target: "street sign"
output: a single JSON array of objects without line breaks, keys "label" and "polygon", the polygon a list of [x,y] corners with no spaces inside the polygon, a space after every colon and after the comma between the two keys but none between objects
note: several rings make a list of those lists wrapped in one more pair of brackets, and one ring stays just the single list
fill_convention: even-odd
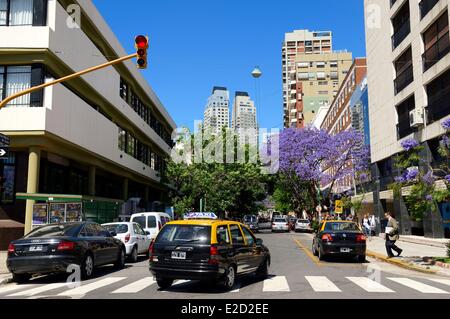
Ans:
[{"label": "street sign", "polygon": [[0,147],[9,147],[10,145],[10,138],[7,136],[0,133]]},{"label": "street sign", "polygon": [[0,147],[0,159],[4,159],[8,158],[8,148],[6,147]]},{"label": "street sign", "polygon": [[343,201],[339,200],[338,199],[335,203],[335,213],[340,214],[344,213],[343,212]]}]

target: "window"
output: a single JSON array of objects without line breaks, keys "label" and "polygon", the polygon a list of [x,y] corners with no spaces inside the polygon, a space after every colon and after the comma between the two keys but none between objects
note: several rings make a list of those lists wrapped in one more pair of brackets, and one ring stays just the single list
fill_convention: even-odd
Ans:
[{"label": "window", "polygon": [[9,152],[9,157],[0,161],[0,204],[3,205],[9,204],[13,204],[15,199],[15,182],[16,168],[15,153]]},{"label": "window", "polygon": [[230,231],[232,239],[232,243],[235,245],[244,245],[244,238],[238,225],[231,225],[230,227]]},{"label": "window", "polygon": [[325,68],[325,62],[316,62],[316,67],[319,68]]},{"label": "window", "polygon": [[410,126],[410,112],[414,110],[415,108],[415,102],[414,95],[412,95],[412,96],[402,103],[396,107],[398,116],[398,139],[402,139],[415,132],[418,129],[415,129]]},{"label": "window", "polygon": [[392,23],[394,31],[392,38],[392,46],[394,50],[409,34],[410,32],[410,17],[409,0],[408,0],[398,12],[396,16],[392,19]]},{"label": "window", "polygon": [[441,17],[424,32],[423,37],[425,51],[422,57],[424,70],[425,71],[435,64],[445,56],[450,50],[449,31],[448,14],[447,10]]},{"label": "window", "polygon": [[217,241],[219,244],[220,245],[229,244],[231,243],[229,235],[227,226],[220,226],[218,227],[217,228]]},{"label": "window", "polygon": [[437,121],[445,117],[450,114],[450,105],[448,101],[450,100],[450,70],[447,70],[446,72],[434,80],[426,86],[427,95],[428,99],[427,111],[428,123],[432,123]]},{"label": "window", "polygon": [[124,100],[128,102],[129,87],[127,83],[121,77],[120,82],[120,97]]},{"label": "window", "polygon": [[256,243],[256,239],[255,238],[251,233],[246,227],[242,227],[242,230],[243,232],[248,246],[252,246]]},{"label": "window", "polygon": [[118,137],[119,150],[126,152],[126,148],[127,142],[126,143],[127,133],[123,129],[119,127],[118,130],[119,130]]},{"label": "window", "polygon": [[8,5],[8,1],[6,0],[0,0],[0,26],[4,26],[7,25],[7,19]]},{"label": "window", "polygon": [[396,72],[396,79],[394,80],[395,90],[395,94],[399,93],[411,83],[412,83],[414,79],[413,74],[412,51],[410,46],[394,63],[394,65]]},{"label": "window", "polygon": [[127,154],[134,157],[136,156],[136,139],[129,133],[127,133]]},{"label": "window", "polygon": [[45,26],[47,18],[47,0],[0,0],[0,26]]},{"label": "window", "polygon": [[[0,94],[1,92],[0,98],[4,99],[6,97],[27,89],[31,87],[31,66],[10,66],[6,67],[0,67]],[[30,95],[25,95],[14,100],[9,103],[8,102],[8,106],[30,106]]]},{"label": "window", "polygon": [[339,76],[338,72],[334,71],[330,73],[330,78],[334,80],[339,78]]}]

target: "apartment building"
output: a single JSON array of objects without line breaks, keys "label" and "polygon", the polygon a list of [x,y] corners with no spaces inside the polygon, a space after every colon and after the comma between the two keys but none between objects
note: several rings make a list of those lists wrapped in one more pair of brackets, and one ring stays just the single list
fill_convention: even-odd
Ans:
[{"label": "apartment building", "polygon": [[[140,198],[143,207],[150,209],[165,209],[157,206],[166,200],[167,189],[161,180],[165,158],[169,155],[172,146],[171,133],[177,126],[155,93],[137,69],[133,60],[98,71],[15,100],[0,110],[0,132],[11,138],[9,157],[0,163],[0,173],[3,177],[3,186],[0,198],[0,227],[30,230],[32,226],[54,221],[74,220],[81,218],[103,222],[117,218],[119,204],[131,198]],[[0,95],[2,99],[16,92],[128,54],[90,0],[69,1],[57,0],[0,0]],[[68,24],[69,15],[66,8],[69,3],[79,5],[81,9],[81,23],[79,27]]]},{"label": "apartment building", "polygon": [[380,217],[385,209],[393,210],[401,222],[402,233],[410,234],[420,227],[426,236],[439,237],[443,236],[442,220],[437,212],[426,214],[422,225],[417,226],[411,221],[402,197],[396,199],[387,187],[399,173],[394,166],[393,156],[402,151],[401,143],[404,139],[413,138],[421,142],[427,151],[423,155],[432,167],[437,167],[442,159],[437,152],[440,137],[444,132],[441,124],[450,114],[450,50],[449,27],[449,0],[365,0],[366,26],[366,40],[368,65],[369,108],[371,153],[373,165],[372,174],[376,182],[374,192],[375,209]]},{"label": "apartment building", "polygon": [[214,87],[211,95],[208,100],[204,113],[204,122],[203,120],[204,129],[209,130],[213,134],[217,135],[221,132],[222,128],[230,128],[230,115],[229,106],[230,100],[229,91],[224,87]]},{"label": "apartment building", "polygon": [[257,110],[254,101],[253,102],[247,92],[239,92],[239,91],[235,93],[235,97],[233,105],[232,123],[232,127],[237,135],[239,139],[240,145],[248,144],[254,146],[258,146],[258,131],[259,129],[257,121]]},{"label": "apartment building", "polygon": [[286,33],[282,49],[283,69],[283,89],[284,127],[288,128],[292,127],[301,128],[313,123],[318,111],[320,107],[325,107],[331,103],[337,90],[345,77],[348,70],[352,63],[352,54],[348,52],[333,52],[332,47],[332,33],[328,31],[322,32],[311,32],[307,30],[297,30],[291,33]]}]

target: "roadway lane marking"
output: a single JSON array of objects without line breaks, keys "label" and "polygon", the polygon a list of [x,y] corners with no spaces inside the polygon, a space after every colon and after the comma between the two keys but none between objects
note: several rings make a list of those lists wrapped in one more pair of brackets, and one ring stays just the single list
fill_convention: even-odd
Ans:
[{"label": "roadway lane marking", "polygon": [[307,276],[305,277],[315,292],[342,292],[337,286],[326,277],[324,276]]},{"label": "roadway lane marking", "polygon": [[435,279],[427,278],[430,280],[437,283],[445,285],[450,286],[450,280],[448,279]]},{"label": "roadway lane marking", "polygon": [[112,294],[126,294],[137,293],[143,290],[156,283],[156,281],[154,281],[153,277],[149,277],[137,281],[118,289],[112,292]]},{"label": "roadway lane marking", "polygon": [[12,291],[22,289],[32,288],[35,285],[28,284],[26,285],[13,285],[1,288],[0,289],[0,294],[6,294]]},{"label": "roadway lane marking", "polygon": [[306,254],[316,265],[320,267],[324,265],[315,257],[311,251],[300,242],[300,240],[296,239],[294,240],[296,243]]},{"label": "roadway lane marking", "polygon": [[278,276],[268,279],[267,278],[264,282],[263,292],[290,292],[290,288],[288,284],[287,280],[285,276]]},{"label": "roadway lane marking", "polygon": [[13,297],[26,296],[31,297],[29,296],[34,296],[43,292],[46,292],[52,290],[61,288],[68,285],[66,284],[68,283],[57,283],[53,284],[49,284],[32,289],[30,289],[16,293],[7,296],[9,297]]},{"label": "roadway lane marking", "polygon": [[422,293],[429,294],[447,294],[449,293],[445,291],[422,283],[411,279],[405,278],[386,278],[388,279],[395,282],[413,289]]},{"label": "roadway lane marking", "polygon": [[386,287],[375,281],[365,277],[347,277],[348,281],[349,280],[363,289],[368,292],[375,293],[394,293],[394,291]]},{"label": "roadway lane marking", "polygon": [[84,295],[92,291],[112,284],[120,281],[126,279],[126,277],[109,277],[111,278],[106,278],[86,285],[82,285],[81,287],[70,289],[58,295],[59,296],[69,296]]}]

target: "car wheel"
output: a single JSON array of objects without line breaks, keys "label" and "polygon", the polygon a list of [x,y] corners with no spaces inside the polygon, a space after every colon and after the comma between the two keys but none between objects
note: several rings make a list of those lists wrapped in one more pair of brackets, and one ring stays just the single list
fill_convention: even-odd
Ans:
[{"label": "car wheel", "polygon": [[114,265],[116,269],[121,269],[125,268],[125,261],[126,257],[125,250],[121,248],[119,254],[118,253],[118,258],[115,264]]},{"label": "car wheel", "polygon": [[83,279],[89,279],[93,276],[94,270],[94,261],[93,257],[89,252],[84,258],[81,268],[81,274]]},{"label": "car wheel", "polygon": [[136,246],[134,247],[133,247],[130,257],[132,263],[136,263],[138,260],[138,251]]},{"label": "car wheel", "polygon": [[312,246],[312,252],[314,256],[318,256],[318,253],[316,249],[315,248],[314,243]]},{"label": "car wheel", "polygon": [[320,261],[321,261],[325,260],[325,256],[326,258],[325,254],[323,254],[321,249],[322,248],[318,247],[318,256]]},{"label": "car wheel", "polygon": [[159,288],[163,290],[168,288],[171,287],[174,281],[173,279],[163,278],[157,278],[157,284]]},{"label": "car wheel", "polygon": [[26,283],[27,282],[31,279],[31,275],[29,274],[13,274],[13,282],[20,284]]},{"label": "car wheel", "polygon": [[267,278],[269,276],[269,272],[270,262],[269,258],[266,258],[263,262],[258,269],[256,273],[257,276],[263,279]]},{"label": "car wheel", "polygon": [[225,289],[230,290],[234,287],[236,279],[236,272],[234,266],[229,265],[226,271],[223,285]]}]

